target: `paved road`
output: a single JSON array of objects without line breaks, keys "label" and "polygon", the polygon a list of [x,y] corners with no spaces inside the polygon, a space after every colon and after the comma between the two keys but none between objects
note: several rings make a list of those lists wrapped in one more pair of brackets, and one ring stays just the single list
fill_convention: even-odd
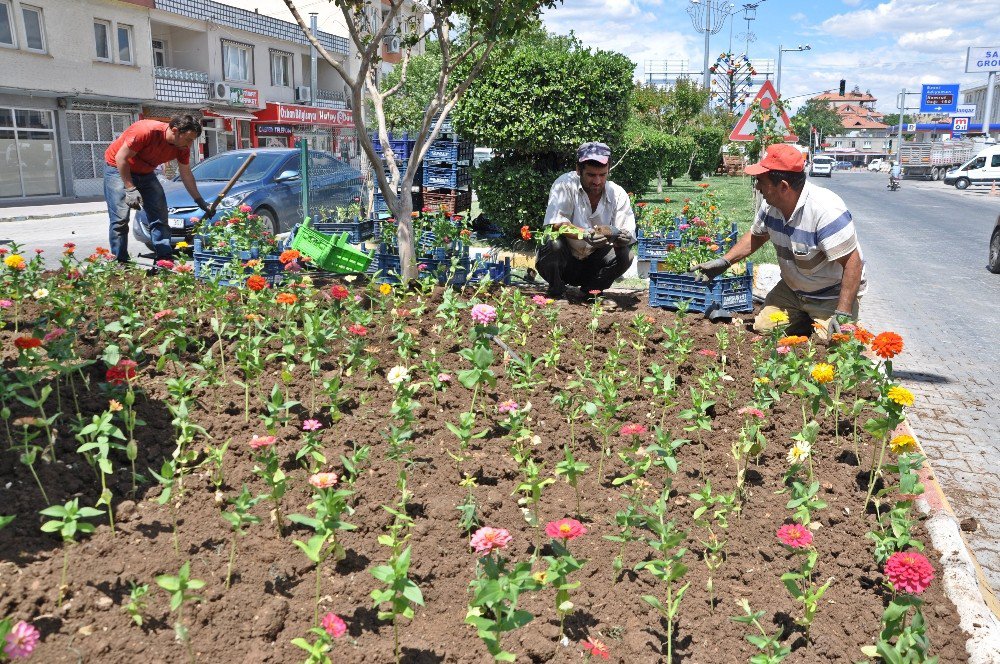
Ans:
[{"label": "paved road", "polygon": [[[108,233],[108,219],[106,211],[99,213],[19,221],[8,221],[0,223],[0,240],[12,240],[17,243],[30,254],[37,248],[43,249],[47,267],[57,268],[65,242],[76,242],[78,257],[82,259],[91,254],[99,246],[109,248]],[[138,258],[138,252],[149,253],[146,248],[130,236],[129,245],[130,252],[139,264],[151,264],[151,260]]]},{"label": "paved road", "polygon": [[891,329],[903,335],[906,351],[893,362],[896,374],[918,397],[909,417],[959,518],[974,517],[979,521],[979,530],[967,536],[995,592],[1000,592],[1000,369],[1000,277],[985,270],[990,233],[1000,211],[1000,197],[990,196],[987,190],[960,192],[939,182],[903,181],[899,192],[887,192],[885,174],[837,173],[829,180],[817,180],[842,196],[855,217],[866,261],[869,290],[861,305],[861,319],[877,331]]}]

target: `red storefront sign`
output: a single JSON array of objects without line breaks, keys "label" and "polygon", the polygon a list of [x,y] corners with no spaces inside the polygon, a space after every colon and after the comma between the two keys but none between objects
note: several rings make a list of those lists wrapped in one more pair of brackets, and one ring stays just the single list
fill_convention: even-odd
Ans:
[{"label": "red storefront sign", "polygon": [[297,105],[268,102],[265,109],[255,112],[258,121],[280,124],[292,124],[321,125],[333,127],[353,127],[352,111],[344,109],[330,109]]}]

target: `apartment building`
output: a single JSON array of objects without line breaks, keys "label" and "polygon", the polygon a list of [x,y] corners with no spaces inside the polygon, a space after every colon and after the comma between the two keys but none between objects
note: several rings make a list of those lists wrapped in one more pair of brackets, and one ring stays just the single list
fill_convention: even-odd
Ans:
[{"label": "apartment building", "polygon": [[[346,104],[343,79],[320,57],[317,68],[317,90],[311,90],[310,47],[298,24],[210,0],[0,0],[0,138],[0,203],[51,198],[96,197],[102,195],[103,154],[108,144],[133,121],[140,118],[166,119],[177,113],[190,113],[203,120],[203,140],[193,147],[195,161],[234,148],[268,145],[291,145],[307,139],[314,148],[332,150],[347,160],[358,154],[351,111]],[[349,49],[346,37],[318,31],[317,38],[333,56],[347,62]]]},{"label": "apartment building", "polygon": [[812,98],[830,104],[840,117],[843,129],[838,135],[821,137],[825,152],[843,161],[849,161],[857,165],[864,165],[878,157],[887,157],[891,150],[892,137],[888,126],[882,120],[884,115],[875,109],[877,99],[869,92],[862,92],[856,86],[853,90],[840,93],[825,92]]}]

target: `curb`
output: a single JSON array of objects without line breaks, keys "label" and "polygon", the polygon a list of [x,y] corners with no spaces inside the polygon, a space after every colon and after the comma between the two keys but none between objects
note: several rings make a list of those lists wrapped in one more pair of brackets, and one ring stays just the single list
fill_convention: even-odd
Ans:
[{"label": "curb", "polygon": [[[916,499],[916,507],[927,517],[925,523],[934,548],[939,552],[945,593],[955,606],[960,617],[960,626],[969,637],[966,646],[970,664],[997,664],[1000,659],[1000,603],[992,591],[974,554],[962,535],[958,520],[931,467],[929,460],[926,460],[918,473],[926,491]],[[913,437],[921,454],[927,459],[923,447],[908,421],[904,421],[897,430]]]},{"label": "curb", "polygon": [[82,211],[59,213],[32,214],[9,217],[0,217],[0,223],[21,221],[49,219],[61,217],[79,216],[84,215],[100,214],[102,210],[94,211]]}]

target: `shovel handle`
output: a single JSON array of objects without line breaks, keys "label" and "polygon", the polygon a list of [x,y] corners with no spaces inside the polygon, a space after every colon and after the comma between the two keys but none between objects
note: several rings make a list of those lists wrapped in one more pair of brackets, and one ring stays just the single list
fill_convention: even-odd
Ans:
[{"label": "shovel handle", "polygon": [[235,184],[254,160],[257,156],[257,152],[251,152],[248,156],[245,162],[239,168],[236,172],[214,199],[209,207],[209,209],[205,216],[210,218],[214,215],[218,205],[228,192]]}]

